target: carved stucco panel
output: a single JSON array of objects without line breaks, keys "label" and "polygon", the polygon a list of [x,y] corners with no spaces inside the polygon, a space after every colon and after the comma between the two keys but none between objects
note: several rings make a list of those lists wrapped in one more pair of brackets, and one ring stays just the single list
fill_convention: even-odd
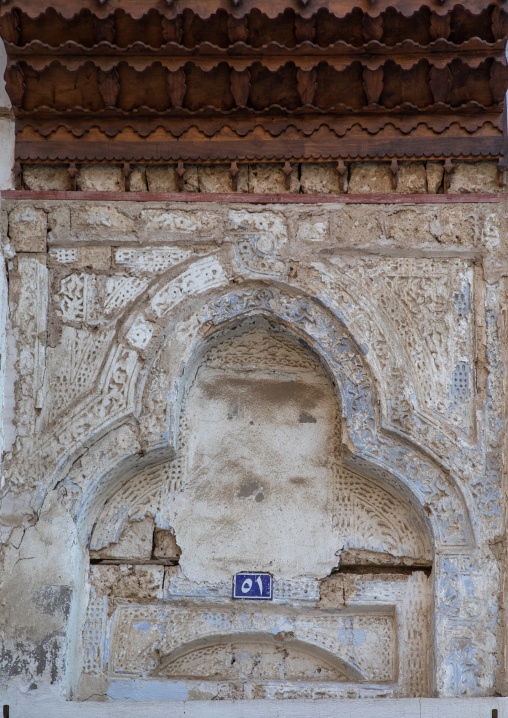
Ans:
[{"label": "carved stucco panel", "polygon": [[[49,389],[53,408],[44,412],[44,429],[38,441],[32,442],[24,456],[25,463],[32,466],[35,459],[43,475],[49,473],[54,475],[53,481],[66,477],[60,473],[80,450],[79,446],[93,435],[98,436],[135,410],[135,395],[139,372],[142,367],[138,354],[149,345],[152,323],[139,314],[134,329],[131,321],[126,339],[133,349],[111,341],[113,334],[111,330],[103,333],[96,329],[92,336],[85,330],[63,325],[60,342],[55,350],[50,350],[48,371],[44,366],[44,360],[37,366]],[[96,312],[98,305],[97,282],[105,278],[82,273],[68,275],[62,282],[63,288],[59,300],[63,319],[78,327],[88,322],[102,323]],[[160,309],[166,300],[164,312],[168,310],[167,300],[177,303],[187,296],[209,290],[226,281],[223,269],[216,259],[203,258],[184,270],[176,280],[166,285],[165,300],[161,295],[156,297],[154,306]],[[37,491],[36,506],[40,505],[47,490],[47,478]],[[65,393],[66,381],[60,382],[57,377],[73,376],[73,386]],[[55,476],[55,455],[59,456],[58,468]],[[58,402],[58,391],[62,392],[63,402]],[[27,288],[34,285],[34,279],[26,283]],[[93,337],[87,347],[87,336]],[[83,397],[77,404],[71,400]],[[72,406],[66,410],[65,403]]]},{"label": "carved stucco panel", "polygon": [[96,292],[96,277],[88,273],[72,273],[64,277],[60,282],[60,288],[58,292],[54,297],[54,302],[57,312],[61,317],[64,322],[79,323],[85,323],[92,322],[97,319]]},{"label": "carved stucco panel", "polygon": [[[157,654],[154,650],[157,644],[158,653],[169,655],[182,645],[204,638],[226,635],[251,634],[271,636],[281,632],[294,635],[294,639],[324,650],[345,662],[346,679],[369,682],[395,680],[395,642],[393,614],[388,610],[385,615],[377,613],[350,616],[314,613],[310,621],[306,614],[293,610],[281,610],[275,621],[271,612],[256,610],[233,611],[230,606],[205,604],[186,607],[177,605],[153,608],[148,606],[118,608],[114,626],[110,669],[113,674],[150,675],[157,667]],[[360,642],[348,640],[349,631],[362,631],[366,639]]]},{"label": "carved stucco panel", "polygon": [[[447,478],[430,462],[419,457],[406,446],[399,446],[388,437],[376,436],[376,419],[369,379],[356,348],[349,339],[343,327],[317,305],[306,298],[288,295],[272,289],[252,287],[239,290],[208,303],[198,314],[202,323],[211,322],[218,327],[238,317],[259,313],[278,317],[311,337],[336,376],[341,376],[343,405],[352,439],[361,449],[356,460],[355,468],[372,472],[372,466],[376,467],[380,478],[388,483],[394,475],[404,481],[404,476],[412,476],[411,489],[422,505],[431,505],[435,514],[439,540],[444,545],[469,547],[470,537],[459,534],[467,519],[467,508],[451,496]],[[453,694],[456,677],[448,676],[443,679],[442,688],[443,694]],[[484,665],[481,660],[475,670],[475,685],[479,686],[489,680],[483,676]],[[442,647],[449,654],[455,649],[445,630]],[[473,626],[474,640],[479,643],[477,635]],[[134,502],[131,510],[137,510]]]},{"label": "carved stucco panel", "polygon": [[159,274],[180,263],[192,256],[192,249],[176,247],[144,247],[143,249],[125,248],[116,249],[114,253],[115,264],[119,266],[135,270],[140,273],[147,274]]},{"label": "carved stucco panel", "polygon": [[221,285],[226,280],[223,268],[216,258],[211,257],[201,259],[194,263],[174,280],[170,282],[156,293],[151,300],[150,305],[156,316],[160,318],[166,314],[187,296],[202,292]]},{"label": "carved stucco panel", "polygon": [[60,341],[55,348],[47,347],[47,398],[44,409],[44,417],[46,423],[52,422],[61,414],[68,410],[69,404],[92,391],[94,385],[98,378],[99,372],[114,334],[114,330],[108,330],[103,332],[64,326]]},{"label": "carved stucco panel", "polygon": [[497,594],[486,591],[486,585],[497,585],[499,578],[499,568],[489,552],[479,550],[469,555],[442,555],[436,557],[436,584],[437,602],[435,614],[436,628],[437,672],[436,677],[437,689],[449,695],[462,696],[482,695],[491,689],[497,667],[496,654],[496,635],[498,628],[499,607]]},{"label": "carved stucco panel", "polygon": [[[327,290],[319,295],[320,300],[345,322],[356,340],[365,351],[367,361],[376,379],[376,384],[383,411],[383,422],[409,438],[425,451],[431,450],[437,459],[453,468],[457,475],[464,479],[463,485],[466,492],[483,472],[483,459],[477,444],[437,413],[431,414],[416,396],[420,386],[419,374],[412,370],[410,360],[402,361],[402,357],[407,357],[407,351],[396,329],[385,316],[384,311],[373,303],[368,285],[364,288],[357,277],[348,275],[349,264],[337,260],[338,268],[332,265],[314,264]],[[468,341],[461,343],[465,353],[468,344],[470,354],[460,355],[474,357],[474,328],[470,317],[467,332]],[[463,309],[460,296],[452,294],[450,301],[454,308],[458,304]],[[492,515],[490,507],[483,508],[483,502],[477,506],[487,519]],[[465,266],[467,277],[471,280],[469,263],[460,261],[459,268]],[[472,313],[472,298],[466,290],[466,303]],[[368,271],[360,261],[361,275],[367,275]],[[470,404],[474,408],[474,391]],[[461,283],[460,271],[457,284]],[[358,271],[354,261],[356,276]]]},{"label": "carved stucco panel", "polygon": [[[148,501],[157,508],[164,497],[161,485],[179,486],[179,459],[172,460],[172,439],[179,443],[186,432],[177,432],[177,417],[168,410],[178,403],[181,383],[174,366],[190,368],[194,351],[200,351],[206,337],[247,315],[262,314],[284,323],[311,343],[342,380],[342,397],[351,449],[350,467],[394,486],[406,480],[418,504],[433,510],[438,544],[434,594],[441,614],[436,622],[437,662],[443,667],[435,679],[441,695],[484,695],[492,692],[499,613],[497,604],[498,568],[486,544],[497,539],[502,531],[501,496],[503,451],[505,431],[503,397],[505,378],[503,320],[505,293],[504,283],[486,284],[487,385],[485,406],[475,406],[471,368],[475,358],[473,312],[479,301],[468,261],[438,259],[447,272],[429,271],[437,285],[422,280],[429,260],[381,260],[378,272],[371,281],[369,265],[323,262],[307,272],[300,265],[297,277],[288,278],[288,264],[268,266],[279,283],[254,299],[249,293],[261,287],[231,285],[229,297],[220,299],[233,263],[244,279],[268,277],[257,260],[285,261],[287,244],[260,247],[253,265],[250,254],[234,261],[235,243],[216,252],[222,271],[219,284],[204,270],[195,273],[205,283],[193,285],[193,276],[175,282],[164,296],[169,281],[159,276],[153,290],[138,290],[105,316],[106,277],[77,271],[55,288],[63,329],[54,347],[45,348],[47,269],[38,259],[19,254],[12,276],[11,317],[19,353],[15,363],[18,442],[4,464],[4,478],[11,487],[22,483],[33,492],[33,508],[40,510],[50,482],[59,477],[55,493],[60,503],[86,528],[104,500],[104,484],[120,487],[133,472],[147,473],[139,494],[120,493],[116,509],[128,508],[128,518],[141,512]],[[147,274],[169,270],[189,256],[158,249],[148,256],[137,249],[117,261],[120,271]],[[102,663],[99,632],[104,602],[99,601],[89,630],[91,643],[90,666]],[[449,402],[444,406],[422,401],[418,377],[428,371],[436,376],[430,391]],[[502,237],[495,214],[487,218],[482,241],[498,251]],[[174,355],[165,376],[157,352],[170,343]],[[459,533],[468,515],[468,506],[479,548],[472,552],[471,533]],[[440,317],[436,332],[429,334],[425,328],[435,314]],[[479,425],[485,429],[472,444],[476,408]],[[60,255],[63,262],[76,261],[81,250]],[[418,367],[408,348],[422,347]],[[109,328],[93,332],[84,327],[104,322]],[[135,305],[121,321],[113,319],[131,303]],[[160,403],[143,394],[144,381]],[[268,230],[249,227],[245,235]],[[379,424],[378,399],[385,413]],[[167,454],[156,460],[156,446]],[[162,303],[147,306],[157,294]],[[435,364],[444,352],[449,360]],[[294,287],[280,291],[286,281]]]},{"label": "carved stucco panel", "polygon": [[288,242],[288,235],[285,218],[277,212],[266,211],[254,213],[243,210],[233,210],[229,212],[226,228],[230,230],[229,241],[234,241],[234,261],[237,268],[242,274],[269,278],[287,279],[290,269],[290,261],[282,255]]},{"label": "carved stucco panel", "polygon": [[[464,542],[467,546],[471,539],[464,534],[459,538],[461,531],[460,525],[467,517],[467,510],[463,501],[457,494],[455,499],[450,499],[444,486],[450,484],[431,462],[420,460],[408,447],[399,447],[385,435],[380,441],[376,435],[374,403],[370,381],[344,329],[334,324],[330,316],[305,299],[281,294],[273,290],[253,288],[234,292],[208,305],[202,316],[203,321],[212,321],[217,325],[247,312],[257,311],[273,313],[282,319],[299,326],[319,344],[319,348],[334,374],[341,377],[343,406],[351,437],[359,452],[356,460],[364,459],[387,469],[408,482],[408,477],[401,477],[404,472],[418,480],[411,479],[411,490],[415,492],[422,504],[432,503],[437,514],[442,516],[438,521],[441,541],[453,545]],[[102,403],[98,411],[98,417],[118,405],[118,412],[127,405],[118,398],[125,390],[121,388],[128,375],[127,363],[135,361],[135,353],[120,348],[116,350],[118,365],[111,357],[109,373],[105,375],[103,386],[109,389],[103,393]],[[448,504],[450,500],[456,508],[451,511]],[[177,388],[175,384],[173,396],[177,397]],[[171,423],[176,428],[175,415]]]},{"label": "carved stucco panel", "polygon": [[374,262],[367,260],[360,262],[338,263],[338,269],[345,275],[355,280],[376,309],[392,327],[413,369],[414,386],[422,408],[436,412],[440,419],[474,438],[474,375],[470,360],[473,355],[474,320],[472,299],[473,291],[473,270],[469,261],[457,259],[378,259]]},{"label": "carved stucco panel", "polygon": [[251,288],[231,293],[209,304],[205,317],[210,319],[217,325],[250,312],[266,312],[271,313],[297,326],[317,343],[321,355],[327,363],[341,390],[342,410],[347,422],[350,436],[359,456],[372,460],[375,465],[387,467],[406,483],[409,477],[418,478],[411,486],[423,505],[431,503],[436,512],[441,539],[444,543],[468,546],[473,537],[464,533],[464,524],[469,521],[465,501],[455,489],[444,489],[449,483],[444,473],[429,461],[423,461],[408,447],[400,445],[388,436],[378,437],[376,431],[376,417],[374,397],[370,379],[356,350],[344,329],[316,304],[306,299],[283,294],[273,289],[263,289]]},{"label": "carved stucco panel", "polygon": [[486,518],[484,530],[493,538],[502,531],[502,521],[501,494],[503,482],[503,456],[506,427],[506,421],[503,402],[506,380],[505,355],[503,348],[503,318],[505,311],[505,293],[502,281],[498,283],[486,286],[486,295],[485,299],[486,311],[487,363],[487,384],[485,414],[485,424],[486,458],[484,472],[478,474],[472,486],[472,491]]},{"label": "carved stucco panel", "polygon": [[19,380],[17,395],[18,400],[17,413],[17,436],[32,436],[38,427],[39,419],[35,410],[44,407],[44,386],[46,355],[45,335],[47,327],[48,293],[48,273],[46,267],[37,259],[22,256],[18,262],[18,276],[13,288],[12,297],[14,301],[13,322],[18,331],[18,351],[16,369]]},{"label": "carved stucco panel", "polygon": [[104,293],[104,312],[108,316],[123,308],[139,296],[145,290],[149,283],[148,278],[141,278],[119,275],[106,278]]}]

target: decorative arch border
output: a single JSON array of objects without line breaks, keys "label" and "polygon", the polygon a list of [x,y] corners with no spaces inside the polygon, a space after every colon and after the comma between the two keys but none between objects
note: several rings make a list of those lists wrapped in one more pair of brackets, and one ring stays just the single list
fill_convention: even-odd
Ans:
[{"label": "decorative arch border", "polygon": [[[161,347],[169,336],[174,336],[174,326],[182,327],[181,316],[194,306],[193,318],[201,320],[206,297],[227,290],[231,285],[224,268],[232,258],[226,245],[222,250],[194,261],[183,263],[175,275],[175,268],[161,276],[148,290],[122,312],[115,342],[110,348],[106,361],[91,391],[76,402],[44,429],[32,446],[41,470],[40,475],[48,477],[36,490],[32,503],[34,510],[39,510],[49,490],[64,479],[73,463],[96,442],[126,421],[129,416],[140,417],[142,389]],[[468,449],[443,427],[424,415],[415,403],[414,378],[410,378],[397,350],[398,340],[367,300],[358,294],[358,287],[353,291],[335,273],[329,274],[321,264],[318,270],[323,275],[325,288],[331,282],[337,285],[338,303],[328,295],[315,297],[303,281],[287,283],[287,277],[271,278],[271,286],[276,286],[291,294],[308,297],[325,310],[346,329],[366,361],[374,378],[380,410],[378,424],[387,433],[394,434],[454,477],[465,471],[471,482],[481,469],[474,450]],[[456,480],[475,522],[477,517],[477,502],[473,500],[467,483]],[[402,400],[401,410],[408,414],[405,425],[392,421],[391,410]],[[361,344],[363,337],[374,332],[376,339],[373,346]],[[170,438],[165,430],[158,437],[159,444],[165,446]],[[456,460],[468,453],[467,467]],[[360,308],[360,313],[351,312],[351,302]],[[264,277],[257,279],[259,286],[266,286]],[[377,362],[379,351],[383,356],[382,366]],[[182,347],[181,354],[189,359],[187,349]],[[61,457],[56,467],[54,461],[55,453]],[[386,372],[389,384],[382,378]]]},{"label": "decorative arch border", "polygon": [[[197,334],[188,344],[180,359],[180,369],[166,387],[171,400],[168,425],[160,428],[164,438],[148,447],[143,460],[138,456],[112,467],[101,475],[76,505],[76,512],[86,519],[89,531],[91,514],[96,514],[102,496],[108,498],[126,475],[164,457],[168,460],[176,455],[180,408],[193,364],[207,346],[210,339],[230,324],[250,316],[263,315],[281,322],[307,342],[323,360],[333,378],[340,393],[347,448],[345,462],[357,470],[375,477],[399,491],[402,487],[416,506],[427,516],[434,535],[435,548],[439,551],[464,553],[475,548],[472,525],[466,500],[453,477],[422,451],[382,428],[374,385],[363,354],[340,319],[318,300],[304,296],[297,290],[256,283],[226,292],[212,298],[208,295],[195,310],[200,325],[205,331]],[[153,347],[137,382],[135,405],[139,417],[147,377],[169,335],[184,331],[184,321],[180,317],[155,337]]]},{"label": "decorative arch border", "polygon": [[402,483],[416,497],[420,506],[429,510],[435,541],[450,550],[470,549],[474,546],[472,529],[468,509],[462,493],[450,477],[431,460],[393,436],[381,432],[374,385],[361,350],[352,339],[346,328],[336,316],[314,299],[289,294],[277,287],[256,286],[230,292],[207,304],[204,318],[218,327],[234,319],[258,313],[272,315],[303,334],[325,363],[333,377],[340,392],[343,417],[346,422],[349,444],[354,449],[345,462],[361,471],[371,474],[392,485]]}]

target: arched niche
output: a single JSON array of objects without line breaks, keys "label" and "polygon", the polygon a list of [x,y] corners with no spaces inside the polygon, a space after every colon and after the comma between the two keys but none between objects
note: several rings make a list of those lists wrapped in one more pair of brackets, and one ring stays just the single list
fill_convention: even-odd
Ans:
[{"label": "arched niche", "polygon": [[359,670],[331,652],[290,637],[276,637],[271,633],[262,634],[239,633],[234,635],[221,635],[210,638],[193,641],[163,657],[153,672],[153,676],[168,678],[203,680],[240,681],[242,676],[255,674],[261,680],[307,680],[342,682],[352,682],[365,680],[365,676]]},{"label": "arched niche", "polygon": [[[151,405],[147,425],[150,435],[147,440],[154,448],[164,443],[175,448],[178,441],[180,411],[189,376],[193,376],[205,343],[213,336],[217,337],[248,317],[261,316],[274,320],[308,345],[318,356],[332,378],[339,394],[342,418],[342,440],[347,449],[349,465],[393,485],[396,490],[403,483],[413,501],[428,514],[437,546],[444,550],[468,550],[475,546],[469,511],[460,488],[448,471],[444,471],[430,456],[381,427],[375,381],[362,349],[353,338],[341,319],[317,300],[285,287],[248,285],[226,293],[220,293],[168,325],[159,336],[157,349],[147,361],[139,387],[138,406],[157,393],[170,401]],[[163,380],[167,366],[172,367]]]},{"label": "arched niche", "polygon": [[[433,538],[426,516],[404,484],[366,475],[344,462],[343,415],[336,378],[309,343],[276,318],[259,313],[230,322],[202,343],[186,373],[186,386],[181,396],[175,459],[158,461],[119,480],[94,522],[91,538],[91,599],[84,632],[85,654],[90,655],[90,636],[99,611],[103,615],[102,633],[111,637],[108,657],[85,665],[85,673],[106,673],[113,693],[118,682],[130,679],[165,682],[182,681],[194,697],[283,697],[291,691],[301,697],[323,695],[428,695],[430,680],[431,577]],[[240,606],[231,600],[231,576],[243,570],[271,572],[274,578],[274,602]],[[406,659],[417,651],[420,657],[408,663]]]},{"label": "arched niche", "polygon": [[[376,387],[379,377],[373,377],[363,346],[355,340],[339,315],[315,298],[302,294],[301,290],[281,285],[248,284],[229,290],[222,287],[211,289],[201,297],[187,291],[179,293],[173,279],[127,319],[107,362],[108,376],[100,384],[98,397],[76,408],[80,422],[86,413],[86,424],[94,426],[93,434],[69,447],[59,463],[52,484],[66,480],[69,465],[98,442],[111,446],[96,479],[80,480],[81,494],[73,504],[81,529],[81,535],[87,535],[100,507],[131,471],[156,462],[162,457],[170,458],[176,451],[181,401],[190,374],[202,348],[204,338],[226,328],[230,324],[253,315],[272,317],[306,341],[326,365],[340,393],[343,424],[343,439],[349,450],[348,462],[362,472],[397,486],[404,483],[415,503],[428,513],[437,548],[442,551],[468,551],[475,547],[470,515],[470,497],[455,476],[436,461],[434,456],[381,426]],[[133,417],[138,422],[140,438],[131,454],[118,451],[114,437],[116,430]],[[125,408],[108,396],[109,374],[116,393],[125,377]],[[125,349],[136,334],[135,327],[145,327],[146,341],[134,351]],[[129,357],[129,364],[116,371],[116,355]],[[66,436],[68,426],[54,427],[52,436]],[[170,312],[161,300],[166,294],[170,299]],[[155,309],[161,317],[156,324],[152,319]],[[197,283],[193,282],[193,290],[199,294]],[[40,498],[34,497],[34,504],[40,505]],[[131,355],[139,357],[135,362]]]},{"label": "arched niche", "polygon": [[[282,576],[313,574],[322,579],[337,565],[340,552],[369,551],[431,561],[432,554],[426,518],[402,484],[395,490],[386,482],[357,472],[343,461],[342,423],[337,388],[326,367],[302,339],[290,334],[285,326],[261,316],[247,318],[212,336],[201,349],[183,397],[176,460],[151,466],[135,475],[107,501],[95,524],[90,546],[105,555],[105,546],[119,540],[128,519],[136,521],[149,504],[151,515],[161,528],[169,525],[177,534],[187,575],[210,581],[224,580],[248,562],[253,570],[270,570]],[[200,552],[205,544],[209,553],[205,562]],[[303,539],[307,548],[304,554],[298,548]],[[296,550],[291,558],[287,552],[290,546]],[[273,553],[284,546],[284,551],[276,557]],[[271,557],[260,563],[259,556]]]}]

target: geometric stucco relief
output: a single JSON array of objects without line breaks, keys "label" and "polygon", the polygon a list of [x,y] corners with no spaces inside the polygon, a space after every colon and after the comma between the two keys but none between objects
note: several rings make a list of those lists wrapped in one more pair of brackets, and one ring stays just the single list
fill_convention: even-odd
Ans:
[{"label": "geometric stucco relief", "polygon": [[[320,253],[318,239],[304,239],[319,224],[320,237],[332,232],[331,215],[298,223],[281,209],[233,210],[207,220],[207,210],[179,211],[130,209],[138,236],[149,233],[150,245],[139,246],[123,233],[94,235],[94,254],[55,245],[46,267],[33,257],[22,257],[12,286],[20,285],[19,305],[13,315],[24,347],[16,366],[21,396],[13,450],[4,463],[6,482],[23,483],[37,515],[59,510],[75,528],[82,599],[70,637],[78,648],[73,660],[81,679],[80,698],[104,691],[114,700],[148,684],[174,698],[183,687],[190,698],[358,696],[481,695],[493,690],[500,572],[491,544],[500,535],[503,428],[500,389],[503,379],[498,316],[504,293],[493,283],[480,295],[471,262],[460,258],[374,258]],[[231,602],[231,574],[247,569],[273,573],[274,601],[259,613]],[[482,369],[488,380],[482,389],[475,338],[483,330],[490,348]],[[36,303],[31,286],[47,298]]]},{"label": "geometric stucco relief", "polygon": [[474,323],[472,300],[473,294],[473,270],[470,262],[457,259],[384,259],[375,263],[367,261],[340,268],[348,276],[360,283],[367,297],[392,327],[412,369],[414,383],[421,406],[438,415],[443,423],[449,423],[471,438],[473,433],[475,381],[474,368],[469,361],[473,351]]}]

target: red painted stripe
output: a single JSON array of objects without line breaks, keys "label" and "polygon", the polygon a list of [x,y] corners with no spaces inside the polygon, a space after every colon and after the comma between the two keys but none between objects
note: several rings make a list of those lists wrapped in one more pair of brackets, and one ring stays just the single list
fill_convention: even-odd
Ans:
[{"label": "red painted stripe", "polygon": [[5,190],[1,192],[2,199],[47,200],[102,201],[166,202],[206,202],[264,204],[313,204],[332,203],[355,204],[403,204],[498,203],[508,200],[506,193],[484,193],[451,195],[443,194],[337,194],[322,194],[318,195],[306,194],[193,193],[115,192],[81,191],[41,191]]}]

